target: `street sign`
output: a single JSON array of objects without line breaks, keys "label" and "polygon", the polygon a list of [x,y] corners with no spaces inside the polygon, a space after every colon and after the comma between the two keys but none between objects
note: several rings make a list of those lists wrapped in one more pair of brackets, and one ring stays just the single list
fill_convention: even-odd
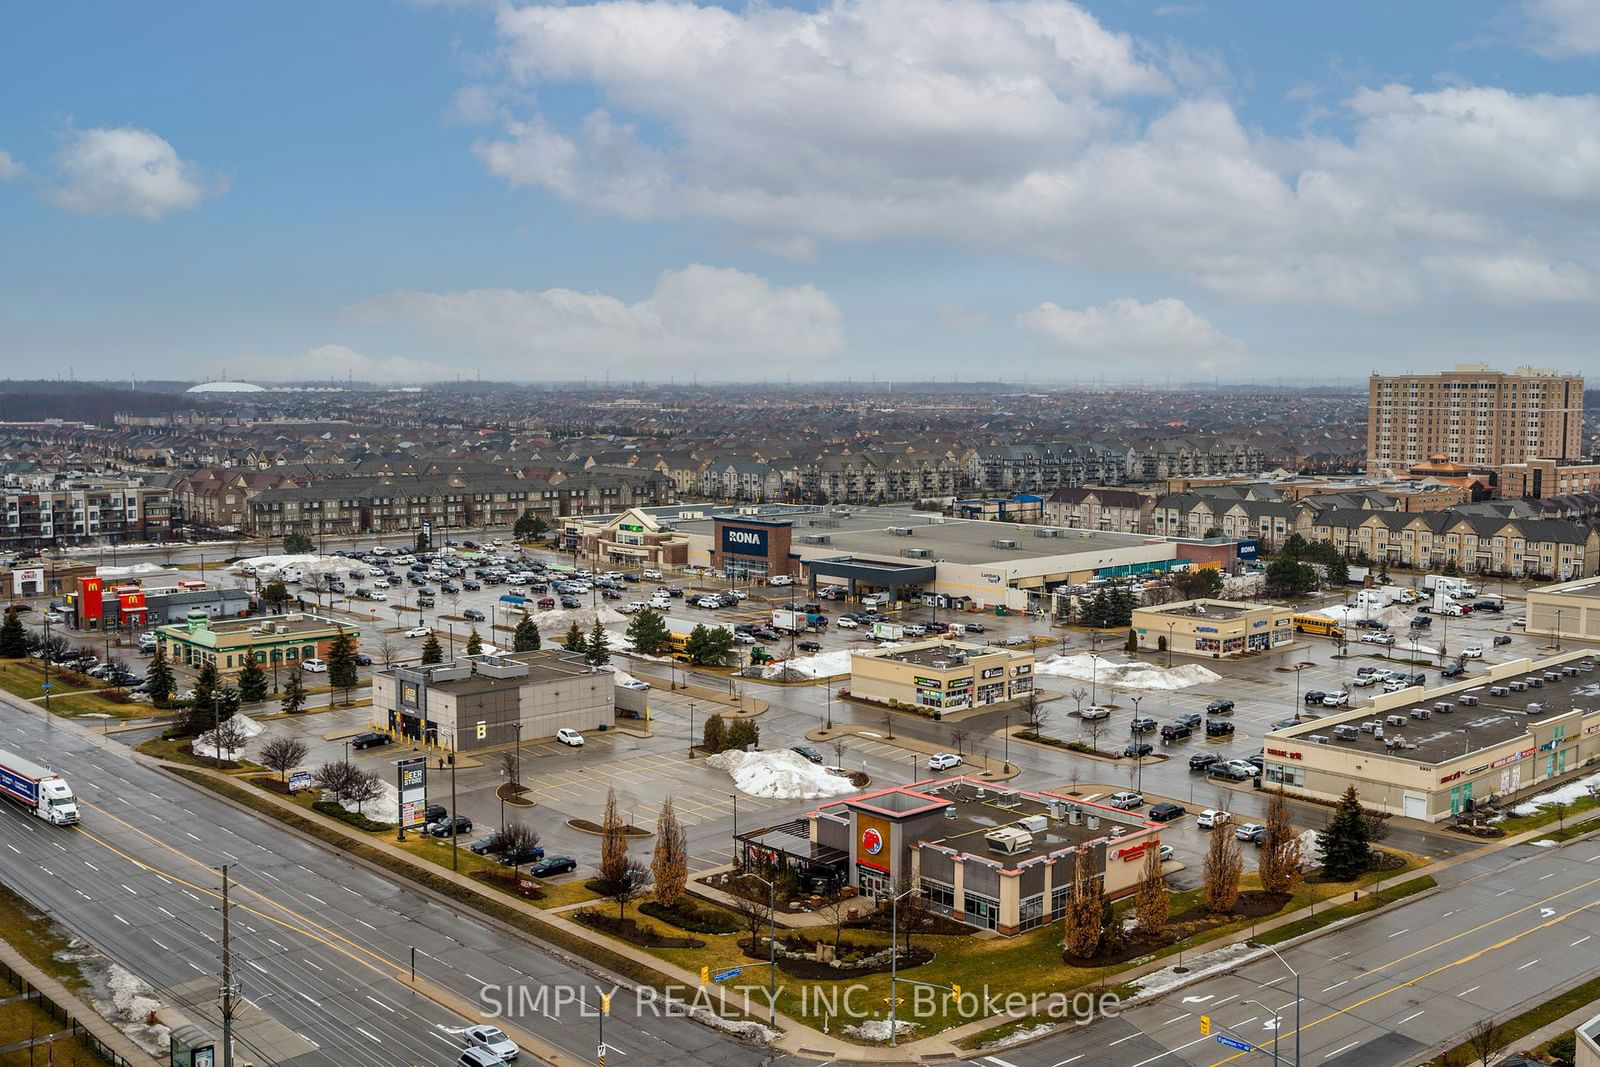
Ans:
[{"label": "street sign", "polygon": [[742,973],[742,968],[735,968],[717,973],[713,977],[714,982],[719,983],[739,977]]},{"label": "street sign", "polygon": [[53,683],[48,681],[41,682],[41,688],[46,691],[50,691],[53,687]]},{"label": "street sign", "polygon": [[1253,1046],[1245,1042],[1237,1040],[1226,1035],[1218,1034],[1215,1039],[1218,1043],[1241,1052],[1248,1052],[1253,1051]]}]

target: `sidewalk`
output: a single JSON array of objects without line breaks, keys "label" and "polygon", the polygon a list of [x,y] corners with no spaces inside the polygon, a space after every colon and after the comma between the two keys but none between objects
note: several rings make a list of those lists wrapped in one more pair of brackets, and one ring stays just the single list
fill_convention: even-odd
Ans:
[{"label": "sidewalk", "polygon": [[7,943],[0,940],[0,959],[43,996],[71,1015],[79,1028],[91,1035],[109,1050],[134,1064],[161,1062],[143,1050],[92,1007],[86,1004],[57,980],[37,968]]}]

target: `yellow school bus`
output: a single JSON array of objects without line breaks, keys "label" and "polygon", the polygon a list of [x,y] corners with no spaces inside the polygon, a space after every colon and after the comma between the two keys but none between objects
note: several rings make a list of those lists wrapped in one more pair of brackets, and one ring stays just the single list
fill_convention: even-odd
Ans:
[{"label": "yellow school bus", "polygon": [[1337,640],[1344,638],[1344,629],[1333,619],[1326,616],[1314,614],[1298,614],[1293,616],[1292,620],[1295,631],[1301,633],[1331,637]]}]

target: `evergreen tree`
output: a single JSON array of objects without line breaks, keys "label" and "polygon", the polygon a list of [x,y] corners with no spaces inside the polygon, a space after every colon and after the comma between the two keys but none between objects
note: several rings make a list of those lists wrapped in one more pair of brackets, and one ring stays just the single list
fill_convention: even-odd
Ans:
[{"label": "evergreen tree", "polygon": [[266,698],[268,691],[268,680],[254,653],[248,653],[245,665],[238,675],[238,690],[242,700],[249,703],[259,703]]},{"label": "evergreen tree", "polygon": [[424,643],[422,650],[421,663],[426,666],[443,662],[443,650],[435,634],[430,632]]},{"label": "evergreen tree", "polygon": [[414,549],[416,553],[426,553],[429,549],[429,539],[426,533],[418,532],[415,538],[415,542]]},{"label": "evergreen tree", "polygon": [[1125,651],[1132,653],[1137,652],[1138,648],[1137,637],[1136,631],[1129,629],[1125,644]]},{"label": "evergreen tree", "polygon": [[292,555],[305,555],[313,553],[315,549],[313,542],[307,535],[299,533],[291,533],[284,535],[283,544],[285,554]]},{"label": "evergreen tree", "polygon": [[281,581],[274,581],[268,583],[262,590],[261,599],[275,611],[281,612],[289,597],[287,586]]},{"label": "evergreen tree", "polygon": [[587,645],[585,637],[577,621],[573,620],[570,624],[561,646],[566,651],[583,654],[587,652]]},{"label": "evergreen tree", "polygon": [[645,609],[634,616],[627,629],[627,635],[634,647],[635,651],[642,655],[654,655],[670,642],[670,634],[660,612],[654,609]]},{"label": "evergreen tree", "polygon": [[470,656],[478,656],[483,654],[483,645],[482,640],[476,628],[477,627],[473,627],[468,637],[466,644],[466,653]]},{"label": "evergreen tree", "polygon": [[514,651],[520,652],[540,650],[541,646],[541,637],[537,626],[530,617],[525,615],[514,630],[513,643]]},{"label": "evergreen tree", "polygon": [[193,706],[202,710],[208,717],[213,707],[219,676],[214,663],[208,661],[203,663],[197,675],[194,689]]},{"label": "evergreen tree", "polygon": [[280,706],[285,713],[294,714],[299,713],[305,706],[307,698],[302,679],[299,671],[292,671],[284,688]]},{"label": "evergreen tree", "polygon": [[21,658],[27,655],[26,633],[18,612],[14,607],[6,611],[3,624],[0,624],[0,658]]},{"label": "evergreen tree", "polygon": [[530,510],[525,512],[517,520],[513,528],[514,537],[520,541],[526,541],[537,540],[545,536],[549,529],[548,523],[542,518]]},{"label": "evergreen tree", "polygon": [[342,628],[328,648],[327,657],[329,681],[332,686],[345,689],[347,704],[349,700],[349,690],[358,684],[358,673],[355,661],[355,643],[353,637]]},{"label": "evergreen tree", "polygon": [[727,746],[727,733],[725,721],[720,714],[712,714],[705,722],[703,726],[702,747],[708,754],[715,754],[724,751]]},{"label": "evergreen tree", "polygon": [[741,718],[733,721],[726,731],[726,737],[725,744],[728,749],[742,749],[759,747],[759,729],[754,720]]},{"label": "evergreen tree", "polygon": [[1371,857],[1368,826],[1355,786],[1350,786],[1340,799],[1328,824],[1319,837],[1324,875],[1334,881],[1348,881],[1367,871]]},{"label": "evergreen tree", "polygon": [[685,650],[691,664],[698,666],[720,663],[733,646],[733,634],[724,627],[709,628],[698,623],[691,632],[685,646]]},{"label": "evergreen tree", "polygon": [[603,666],[610,662],[610,654],[607,633],[597,617],[590,631],[585,647],[585,656],[588,663],[593,666]]},{"label": "evergreen tree", "polygon": [[175,687],[175,678],[162,646],[159,642],[156,647],[155,654],[147,670],[146,685],[154,704],[159,707],[164,705],[170,698]]}]

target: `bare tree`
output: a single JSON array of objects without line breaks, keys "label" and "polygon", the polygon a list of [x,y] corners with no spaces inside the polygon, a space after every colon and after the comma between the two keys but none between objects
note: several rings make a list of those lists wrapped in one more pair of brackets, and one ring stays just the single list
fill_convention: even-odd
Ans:
[{"label": "bare tree", "polygon": [[1392,813],[1381,809],[1364,806],[1362,810],[1363,820],[1366,826],[1368,842],[1375,842],[1381,841],[1388,837],[1390,830],[1389,821]]},{"label": "bare tree", "polygon": [[909,951],[912,946],[912,934],[924,921],[926,914],[926,903],[918,893],[908,892],[915,885],[911,880],[909,871],[902,871],[896,882],[895,892],[900,898],[897,905],[890,909],[895,928],[894,936],[897,940],[903,937],[905,950]]},{"label": "bare tree", "polygon": [[727,887],[732,908],[750,931],[750,953],[755,954],[761,926],[769,922],[769,912],[772,901],[771,892],[766,884],[757,878],[744,875],[735,874]]},{"label": "bare tree", "polygon": [[1258,870],[1263,890],[1273,893],[1285,893],[1291,890],[1301,877],[1302,859],[1300,843],[1291,823],[1289,807],[1286,795],[1281,788],[1270,797],[1266,818],[1266,836],[1262,844],[1258,864]]},{"label": "bare tree", "polygon": [[1491,1016],[1481,1019],[1468,1030],[1466,1043],[1483,1067],[1488,1067],[1489,1062],[1510,1043],[1511,1038]]},{"label": "bare tree", "polygon": [[1075,702],[1075,712],[1081,714],[1083,702],[1089,695],[1089,691],[1080,687],[1077,687],[1067,692],[1067,696]]},{"label": "bare tree", "polygon": [[844,755],[846,747],[844,737],[840,736],[833,741],[833,748],[836,759],[835,765],[842,768],[844,764]]},{"label": "bare tree", "polygon": [[1042,735],[1044,727],[1049,715],[1049,710],[1046,704],[1041,700],[1037,689],[1029,689],[1019,705],[1026,730],[1036,737]]},{"label": "bare tree", "polygon": [[618,904],[619,912],[619,919],[624,916],[627,905],[644,894],[649,888],[651,881],[651,872],[649,868],[638,861],[627,859],[615,877],[600,880],[600,887],[604,896]]},{"label": "bare tree", "polygon": [[845,896],[843,886],[833,885],[824,893],[820,895],[818,904],[814,910],[824,918],[833,929],[833,947],[837,953],[840,944],[843,925],[848,919],[857,898]]},{"label": "bare tree", "polygon": [[500,753],[498,757],[501,772],[509,785],[514,789],[520,786],[519,776],[520,772],[520,760],[516,751],[512,750]]},{"label": "bare tree", "polygon": [[1100,739],[1105,723],[1099,719],[1083,724],[1089,736],[1088,744],[1092,751],[1098,752]]},{"label": "bare tree", "polygon": [[540,846],[541,837],[537,830],[527,824],[514,820],[498,830],[492,843],[503,855],[525,855],[531,853]]},{"label": "bare tree", "polygon": [[651,865],[657,900],[666,907],[674,907],[684,895],[688,870],[688,849],[686,835],[675,813],[673,798],[669,795],[662,804],[658,818],[655,843]]},{"label": "bare tree", "polygon": [[218,760],[233,760],[242,750],[248,738],[241,724],[234,717],[228,717],[201,734],[194,743],[195,747],[203,746],[212,749],[216,754]]},{"label": "bare tree", "polygon": [[893,740],[894,736],[892,732],[893,724],[893,718],[892,714],[886,712],[883,716],[881,723],[884,728],[886,739]]},{"label": "bare tree", "polygon": [[391,637],[385,632],[380,631],[376,640],[375,649],[381,662],[386,669],[392,667],[395,659],[396,649]]},{"label": "bare tree", "polygon": [[963,747],[966,741],[971,737],[968,729],[958,727],[951,730],[951,740],[956,749],[957,755],[963,755],[964,751]]},{"label": "bare tree", "polygon": [[318,766],[313,776],[314,783],[326,798],[341,803],[350,797],[355,779],[363,773],[353,765],[342,761],[332,761]]},{"label": "bare tree", "polygon": [[1147,848],[1142,879],[1138,888],[1134,906],[1136,922],[1139,932],[1148,936],[1159,936],[1166,928],[1170,915],[1170,899],[1164,879],[1159,846],[1153,844]]},{"label": "bare tree", "polygon": [[365,803],[376,801],[383,795],[384,789],[382,781],[378,774],[373,772],[357,771],[358,777],[351,782],[350,794],[347,799],[356,803],[358,815],[362,812]]},{"label": "bare tree", "polygon": [[1230,913],[1238,900],[1243,863],[1240,847],[1235,835],[1224,830],[1214,830],[1211,835],[1203,866],[1203,888],[1206,908],[1209,913],[1217,915]]},{"label": "bare tree", "polygon": [[280,779],[286,779],[287,770],[298,766],[308,753],[308,746],[297,738],[279,737],[268,741],[262,747],[259,757],[261,763],[268,768],[280,773]]}]

